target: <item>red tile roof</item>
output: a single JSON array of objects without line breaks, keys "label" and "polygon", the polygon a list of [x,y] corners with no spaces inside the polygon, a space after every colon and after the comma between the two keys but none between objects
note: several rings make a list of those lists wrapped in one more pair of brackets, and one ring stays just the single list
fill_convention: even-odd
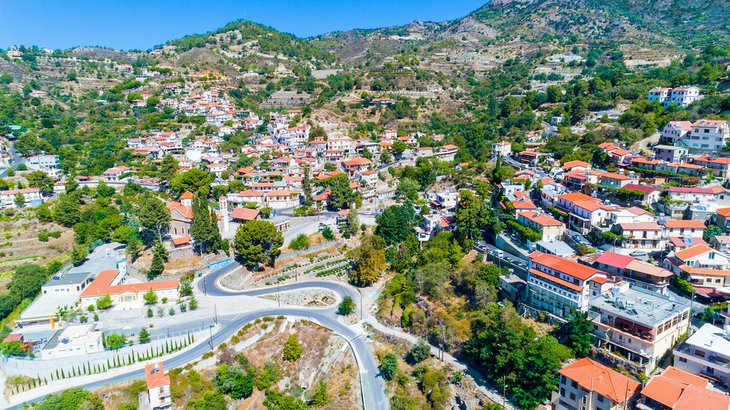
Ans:
[{"label": "red tile roof", "polygon": [[727,410],[730,406],[730,396],[707,389],[708,381],[703,378],[675,368],[670,366],[661,375],[653,377],[641,392],[642,395],[675,410]]},{"label": "red tile roof", "polygon": [[607,251],[600,255],[594,262],[621,269],[624,269],[630,263],[635,259],[629,256]]},{"label": "red tile roof", "polygon": [[165,374],[163,365],[162,361],[154,364],[149,364],[145,366],[145,372],[147,388],[150,389],[163,386],[170,385],[170,376]]},{"label": "red tile roof", "polygon": [[540,265],[542,265],[555,270],[577,278],[584,281],[597,274],[603,273],[602,271],[589,267],[567,259],[554,255],[535,251],[529,255],[531,262]]},{"label": "red tile roof", "polygon": [[260,215],[260,210],[256,209],[252,209],[240,207],[237,207],[231,212],[230,217],[234,219],[248,221],[256,219]]},{"label": "red tile roof", "polygon": [[163,280],[140,283],[136,283],[113,285],[111,284],[119,273],[119,270],[107,270],[99,273],[95,279],[84,290],[81,295],[83,297],[89,297],[118,294],[127,293],[139,293],[146,292],[150,290],[177,289],[180,283],[180,280]]},{"label": "red tile roof", "polygon": [[686,228],[705,229],[706,227],[702,221],[696,220],[670,220],[665,220],[664,226],[667,228]]},{"label": "red tile roof", "polygon": [[639,382],[603,365],[588,358],[584,358],[559,370],[560,374],[574,381],[587,390],[596,392],[603,396],[607,397],[615,403],[622,403],[633,396],[640,386]]}]

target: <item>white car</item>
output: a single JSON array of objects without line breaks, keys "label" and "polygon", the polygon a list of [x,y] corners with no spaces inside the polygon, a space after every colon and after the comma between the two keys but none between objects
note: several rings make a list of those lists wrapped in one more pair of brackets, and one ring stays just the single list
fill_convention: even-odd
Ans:
[{"label": "white car", "polygon": [[635,257],[646,257],[648,256],[647,252],[639,250],[638,250],[630,253],[630,256]]}]

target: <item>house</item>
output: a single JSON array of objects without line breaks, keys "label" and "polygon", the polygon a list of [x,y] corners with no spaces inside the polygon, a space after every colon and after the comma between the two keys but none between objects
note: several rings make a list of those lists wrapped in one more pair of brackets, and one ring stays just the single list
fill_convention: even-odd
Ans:
[{"label": "house", "polygon": [[702,237],[706,227],[701,221],[695,220],[677,220],[669,219],[664,221],[664,236],[668,238],[671,237],[683,236],[698,237]]},{"label": "house", "polygon": [[700,244],[678,251],[663,260],[663,267],[673,272],[674,274],[687,279],[693,286],[698,295],[710,298],[718,295],[716,290],[722,288],[730,286],[730,257],[726,254],[718,251],[704,244]]},{"label": "house", "polygon": [[699,88],[691,86],[681,86],[683,87],[669,88],[659,87],[652,89],[648,92],[648,102],[656,101],[667,107],[672,104],[677,104],[680,108],[685,108],[690,104],[702,98]]},{"label": "house", "polygon": [[730,123],[723,120],[708,120],[702,119],[692,124],[692,128],[691,133],[689,133],[679,140],[680,144],[694,151],[709,152],[719,152],[725,147],[730,137]]},{"label": "house", "polygon": [[130,171],[129,167],[125,166],[116,166],[106,170],[103,175],[107,182],[118,182],[122,181],[123,176]]},{"label": "house", "polygon": [[622,279],[628,281],[632,286],[644,289],[661,294],[667,294],[667,288],[673,275],[673,273],[668,270],[634,258],[630,256],[607,251],[597,257],[593,263],[593,267],[620,277],[615,279]]},{"label": "house", "polygon": [[348,176],[352,177],[361,173],[367,170],[372,165],[372,161],[366,158],[359,157],[350,160],[346,160],[341,163],[343,168],[345,172],[347,172]]},{"label": "house", "polygon": [[639,193],[641,194],[641,198],[638,202],[643,205],[650,205],[654,203],[659,201],[660,197],[660,190],[646,185],[637,184],[633,183],[629,183],[622,186],[623,189]]},{"label": "house", "polygon": [[60,169],[59,160],[57,155],[42,154],[40,155],[35,155],[24,158],[24,162],[29,169],[42,171],[52,178],[57,179],[60,175],[61,170]]},{"label": "house", "polygon": [[640,249],[648,251],[657,251],[662,249],[665,244],[662,233],[664,229],[659,225],[653,222],[646,223],[638,222],[634,223],[622,223],[613,227],[617,234],[624,237],[619,246],[626,249]]},{"label": "house", "polygon": [[539,157],[547,154],[542,153],[532,150],[525,150],[518,153],[518,160],[523,163],[530,164],[537,164]]},{"label": "house", "polygon": [[583,358],[559,370],[560,378],[558,389],[552,396],[552,409],[585,410],[620,410],[632,407],[630,403],[639,389],[640,383],[633,379],[588,358]]},{"label": "house", "polygon": [[143,297],[145,293],[152,291],[157,295],[159,299],[165,298],[169,301],[175,302],[178,298],[178,289],[180,284],[180,280],[163,280],[140,283],[119,284],[123,279],[120,274],[120,271],[115,269],[100,272],[92,282],[81,292],[81,302],[83,307],[95,304],[98,299],[104,296],[109,295],[114,303],[135,302],[140,303],[144,301]]},{"label": "house", "polygon": [[655,154],[655,159],[656,159],[668,162],[680,162],[688,155],[689,151],[685,148],[677,146],[663,145],[657,145],[652,148]]},{"label": "house", "polygon": [[561,240],[565,232],[566,227],[565,224],[546,214],[539,213],[535,211],[521,211],[517,213],[517,221],[524,226],[525,226],[542,233],[541,240],[550,242],[554,241]]},{"label": "house", "polygon": [[681,344],[674,349],[674,366],[679,369],[695,375],[718,381],[726,386],[730,384],[730,325],[725,325],[724,329],[709,323],[706,323]]},{"label": "house", "polygon": [[669,196],[672,201],[695,202],[709,202],[714,200],[714,191],[709,188],[685,187],[670,187],[668,190]]},{"label": "house", "polygon": [[710,171],[715,177],[726,179],[730,178],[730,158],[726,157],[715,157],[715,155],[701,155],[692,159],[692,163]]},{"label": "house", "polygon": [[639,402],[637,406],[639,410],[688,410],[692,409],[713,410],[728,410],[730,406],[730,397],[709,388],[709,380],[692,374],[669,365],[660,375],[652,377],[641,392]]},{"label": "house", "polygon": [[13,189],[0,191],[0,209],[9,208],[17,208],[16,198],[18,198],[18,195],[22,195],[24,202],[21,206],[27,206],[25,205],[36,206],[43,203],[43,197],[39,188],[25,188],[23,189]]},{"label": "house", "polygon": [[608,221],[615,208],[611,206],[604,205],[596,200],[588,201],[573,201],[572,209],[569,213],[568,224],[574,229],[582,233],[587,233],[594,229],[608,228]]},{"label": "house", "polygon": [[588,311],[588,301],[591,295],[597,295],[603,292],[605,287],[610,286],[607,273],[555,255],[533,251],[529,256],[529,266],[527,282],[528,295],[527,299],[532,306],[562,318],[568,318],[573,310]]},{"label": "house", "polygon": [[494,143],[492,148],[493,154],[493,156],[497,157],[500,156],[509,156],[511,153],[511,143],[506,141],[505,141]]},{"label": "house", "polygon": [[613,352],[618,352],[623,357],[638,364],[646,371],[652,371],[660,358],[669,351],[689,327],[690,300],[675,296],[667,296],[639,288],[630,287],[629,282],[623,281],[614,285],[609,292],[591,298],[589,302],[589,318],[594,324],[593,334],[597,341],[598,347]]},{"label": "house", "polygon": [[726,253],[730,252],[730,236],[726,235],[719,235],[715,236],[712,236],[709,241],[710,246],[715,249],[722,252]]},{"label": "house", "polygon": [[172,407],[171,393],[170,388],[170,376],[165,374],[162,361],[157,363],[145,365],[145,373],[147,392],[147,396],[149,405],[153,410],[164,409],[168,409]]},{"label": "house", "polygon": [[715,224],[722,229],[724,233],[730,233],[730,208],[719,208],[714,216]]},{"label": "house", "polygon": [[77,356],[83,356],[104,351],[102,331],[96,329],[96,324],[81,324],[77,325],[71,325],[58,330],[48,341],[41,350],[40,355],[42,360],[56,359]]},{"label": "house", "polygon": [[669,121],[662,131],[660,139],[663,142],[669,143],[673,144],[681,140],[691,133],[692,127],[692,123],[689,121]]},{"label": "house", "polygon": [[285,189],[279,189],[270,191],[264,193],[264,200],[267,206],[273,209],[280,209],[291,208],[299,205],[299,193],[290,191]]}]

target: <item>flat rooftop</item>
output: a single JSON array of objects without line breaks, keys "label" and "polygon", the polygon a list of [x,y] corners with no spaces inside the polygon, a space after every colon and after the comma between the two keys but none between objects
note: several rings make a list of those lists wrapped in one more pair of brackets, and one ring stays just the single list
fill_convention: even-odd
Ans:
[{"label": "flat rooftop", "polygon": [[80,325],[72,325],[58,331],[53,336],[43,348],[44,350],[56,348],[60,344],[65,344],[72,345],[80,343],[84,343],[88,340],[95,339],[99,335],[88,335],[94,330],[95,324],[84,324]]},{"label": "flat rooftop", "polygon": [[81,291],[75,292],[51,292],[47,294],[43,294],[32,302],[20,315],[19,321],[23,322],[43,320],[50,320],[49,317],[56,314],[58,308],[66,306],[71,307],[78,301]]},{"label": "flat rooftop", "polygon": [[602,295],[594,297],[589,301],[590,306],[611,314],[652,328],[690,308],[690,300],[674,296],[669,297],[638,288],[623,288],[621,292],[608,292]]},{"label": "flat rooftop", "polygon": [[69,285],[80,284],[84,282],[88,279],[92,272],[72,272],[70,271],[60,276],[55,275],[48,281],[43,286],[60,286]]},{"label": "flat rooftop", "polygon": [[566,242],[560,241],[548,242],[550,241],[540,241],[535,244],[551,253],[560,256],[567,256],[575,254],[575,252]]},{"label": "flat rooftop", "polygon": [[687,339],[685,343],[710,351],[722,354],[723,356],[730,357],[730,335],[726,334],[723,329],[708,323],[704,325],[691,336]]}]

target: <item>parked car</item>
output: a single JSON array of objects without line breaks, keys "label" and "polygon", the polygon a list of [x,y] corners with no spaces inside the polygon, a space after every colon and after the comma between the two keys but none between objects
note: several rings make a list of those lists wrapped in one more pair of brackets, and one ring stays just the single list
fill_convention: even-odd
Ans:
[{"label": "parked car", "polygon": [[648,255],[646,251],[638,250],[630,252],[630,256],[638,258],[643,257],[647,257]]}]

